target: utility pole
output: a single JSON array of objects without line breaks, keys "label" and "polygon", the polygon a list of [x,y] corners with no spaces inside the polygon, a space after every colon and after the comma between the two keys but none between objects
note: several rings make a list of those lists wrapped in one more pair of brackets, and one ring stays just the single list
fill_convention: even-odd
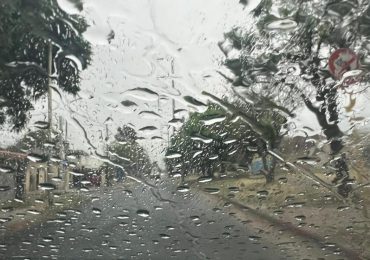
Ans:
[{"label": "utility pole", "polygon": [[[172,88],[175,88],[175,83],[173,78],[174,76],[174,60],[172,57],[171,64],[171,68],[172,80],[171,82]],[[175,100],[176,99],[172,98],[172,119],[173,119],[175,115],[174,116],[175,112]]]},{"label": "utility pole", "polygon": [[106,156],[109,156],[109,152],[108,149],[109,151],[108,143],[109,137],[109,133],[108,124],[105,124],[106,130],[106,136],[105,140],[106,144]]},{"label": "utility pole", "polygon": [[48,56],[48,114],[49,134],[48,138],[50,142],[52,138],[52,90],[51,86],[52,64],[52,45],[51,41],[49,41]]},{"label": "utility pole", "polygon": [[[172,77],[171,84],[172,88],[175,88],[175,83],[173,78],[174,76],[174,58],[172,58],[171,61],[171,71]],[[175,101],[173,97],[172,100],[172,116],[171,120],[174,119],[175,115]],[[175,127],[173,125],[172,129],[172,133],[169,132],[168,135],[169,135],[169,139],[168,141],[170,144],[170,138],[171,134],[173,135],[175,131]],[[170,126],[169,129],[171,128]]]},{"label": "utility pole", "polygon": [[[110,178],[108,170],[108,166],[106,165],[104,168],[103,172],[101,174],[101,185],[111,186],[109,185],[111,184],[110,181],[111,181]],[[108,124],[105,124],[106,130],[105,147],[105,151],[107,159],[109,159],[109,144],[108,146],[109,133]]]},{"label": "utility pole", "polygon": [[[52,69],[52,45],[51,41],[49,41],[48,48],[48,68],[47,72],[48,74],[48,131],[48,141],[51,142],[52,140],[52,90],[51,85],[52,79],[51,81]],[[51,191],[47,190],[46,193],[49,208],[50,207],[51,207],[53,203],[52,198],[53,195]],[[52,171],[52,167],[51,163],[49,159],[47,167],[47,172],[45,182],[48,182],[49,177],[48,174]],[[49,158],[52,156],[51,154],[51,150],[49,150]]]}]

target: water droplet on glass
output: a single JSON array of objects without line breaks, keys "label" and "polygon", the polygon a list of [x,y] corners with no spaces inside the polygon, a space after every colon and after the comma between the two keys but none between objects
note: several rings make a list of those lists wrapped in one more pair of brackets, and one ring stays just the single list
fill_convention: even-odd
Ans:
[{"label": "water droplet on glass", "polygon": [[262,237],[256,236],[251,235],[253,236],[249,236],[249,240],[254,241],[259,241],[261,238]]},{"label": "water droplet on glass", "polygon": [[41,214],[39,211],[30,209],[31,210],[27,210],[27,213],[34,215],[38,215]]},{"label": "water droplet on glass", "polygon": [[350,208],[349,206],[340,206],[337,208],[339,211],[343,211],[346,210]]},{"label": "water droplet on glass", "polygon": [[306,218],[306,216],[302,215],[297,215],[299,216],[295,216],[295,219],[299,221],[304,221]]},{"label": "water droplet on glass", "polygon": [[158,99],[158,94],[155,92],[147,88],[135,88],[127,91],[126,93],[130,94],[129,95],[141,100],[148,101],[157,101]]},{"label": "water droplet on glass", "polygon": [[177,191],[179,192],[183,192],[181,193],[186,192],[187,192],[191,189],[187,186],[179,186],[178,188],[177,186]]},{"label": "water droplet on glass", "polygon": [[226,118],[226,116],[222,115],[211,115],[213,116],[208,116],[202,119],[201,121],[204,125],[208,126],[209,125],[213,125],[213,124],[221,122],[225,120]]},{"label": "water droplet on glass", "polygon": [[139,216],[146,218],[150,216],[148,215],[150,215],[148,210],[140,209],[141,210],[137,210],[137,212],[136,212],[138,216]]},{"label": "water droplet on glass", "polygon": [[121,220],[125,219],[129,219],[130,217],[127,215],[120,215],[116,216],[117,219],[121,219]]},{"label": "water droplet on glass", "polygon": [[155,112],[151,111],[142,111],[138,114],[141,116],[146,119],[157,119],[161,118],[161,116]]},{"label": "water droplet on glass", "polygon": [[200,101],[190,96],[184,96],[184,100],[191,104],[192,105],[196,106],[194,107],[199,107],[199,108],[201,107],[206,108],[207,106],[207,105]]},{"label": "water droplet on glass", "polygon": [[40,183],[39,186],[40,190],[52,190],[56,189],[56,186],[52,183]]},{"label": "water droplet on glass", "polygon": [[214,179],[211,177],[207,177],[203,176],[203,177],[198,178],[198,182],[200,183],[204,183],[212,181]]},{"label": "water droplet on glass", "polygon": [[262,190],[257,192],[257,196],[261,198],[264,198],[268,196],[269,192],[265,190]]},{"label": "water droplet on glass", "polygon": [[293,29],[297,27],[297,22],[293,21],[295,20],[286,19],[282,19],[280,20],[274,21],[266,25],[266,28],[270,30],[289,30]]},{"label": "water droplet on glass", "polygon": [[230,187],[228,188],[230,192],[234,193],[238,193],[240,191],[239,187]]},{"label": "water droplet on glass", "polygon": [[33,162],[39,162],[43,160],[43,157],[39,155],[33,155],[29,154],[28,156],[27,154],[27,159]]},{"label": "water droplet on glass", "polygon": [[13,171],[11,168],[7,167],[0,167],[0,172],[3,173],[9,173]]},{"label": "water droplet on glass", "polygon": [[169,239],[172,237],[166,234],[160,234],[160,237],[163,239]]},{"label": "water droplet on glass", "polygon": [[218,188],[205,188],[204,191],[211,194],[216,194],[220,192],[220,189]]},{"label": "water droplet on glass", "polygon": [[11,187],[9,186],[0,186],[0,192],[5,191],[7,191],[11,189]]},{"label": "water droplet on glass", "polygon": [[183,155],[181,153],[173,152],[172,153],[170,152],[168,153],[167,153],[165,157],[169,159],[179,158]]},{"label": "water droplet on glass", "polygon": [[92,211],[93,213],[98,215],[101,214],[101,210],[97,208],[93,208]]}]

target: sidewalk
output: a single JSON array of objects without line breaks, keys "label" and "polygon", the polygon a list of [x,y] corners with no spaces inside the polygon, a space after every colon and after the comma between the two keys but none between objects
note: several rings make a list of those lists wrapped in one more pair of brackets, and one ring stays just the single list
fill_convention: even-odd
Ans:
[{"label": "sidewalk", "polygon": [[0,209],[0,230],[5,230],[8,232],[14,232],[21,231],[33,225],[52,219],[57,215],[67,209],[74,209],[79,208],[80,205],[88,200],[93,196],[109,191],[113,191],[121,189],[130,185],[131,180],[126,179],[126,181],[122,183],[112,183],[112,186],[90,187],[87,189],[70,189],[67,191],[54,191],[53,202],[51,207],[48,206],[48,197],[46,192],[36,192],[27,194],[27,198],[22,202],[17,202],[14,200],[6,206],[2,206]]},{"label": "sidewalk", "polygon": [[17,202],[15,201],[7,207],[2,207],[0,214],[0,228],[4,229],[8,232],[15,232],[20,231],[33,225],[45,221],[54,217],[57,213],[66,209],[75,207],[82,203],[86,198],[82,193],[75,190],[71,190],[60,194],[54,193],[52,206],[48,207],[48,197],[46,193],[38,193],[28,194],[24,202]]}]

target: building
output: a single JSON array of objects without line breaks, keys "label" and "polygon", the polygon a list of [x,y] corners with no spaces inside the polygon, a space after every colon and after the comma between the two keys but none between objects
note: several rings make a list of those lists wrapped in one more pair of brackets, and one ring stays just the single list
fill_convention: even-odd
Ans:
[{"label": "building", "polygon": [[24,187],[23,183],[24,179],[24,167],[26,164],[27,159],[27,155],[23,153],[19,153],[6,150],[0,150],[0,188],[1,192],[0,201],[4,201],[13,199],[18,198],[22,198],[24,191]]}]

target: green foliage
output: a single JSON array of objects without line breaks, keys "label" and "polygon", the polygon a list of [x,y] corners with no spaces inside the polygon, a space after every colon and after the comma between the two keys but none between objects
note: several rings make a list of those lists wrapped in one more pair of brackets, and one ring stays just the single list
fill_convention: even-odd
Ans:
[{"label": "green foliage", "polygon": [[120,142],[128,142],[132,143],[136,141],[137,140],[137,136],[136,131],[132,128],[126,125],[122,126],[124,127],[119,127],[117,130],[117,134],[115,135],[115,139]]},{"label": "green foliage", "polygon": [[126,125],[122,127],[118,128],[117,133],[115,136],[115,141],[109,145],[108,149],[110,156],[111,161],[118,164],[123,166],[125,169],[127,171],[134,175],[149,175],[151,171],[151,165],[150,160],[148,155],[141,145],[137,141],[137,135],[134,129]]},{"label": "green foliage", "polygon": [[192,113],[185,123],[171,138],[171,144],[167,151],[167,155],[176,154],[181,154],[181,157],[173,158],[170,155],[166,160],[167,168],[173,171],[179,171],[186,176],[190,170],[207,175],[211,175],[220,167],[222,172],[227,164],[235,164],[241,166],[246,166],[251,160],[254,154],[261,152],[266,144],[265,141],[273,144],[281,139],[280,130],[286,120],[277,113],[270,111],[255,111],[252,107],[240,102],[234,102],[233,105],[248,115],[255,125],[262,127],[265,131],[261,136],[251,129],[250,125],[232,115],[219,105],[214,103],[208,103],[208,109],[203,113]]},{"label": "green foliage", "polygon": [[58,157],[61,146],[63,142],[62,138],[59,132],[53,131],[51,140],[49,142],[49,132],[46,128],[34,131],[30,131],[27,133],[13,146],[13,150],[20,151],[27,153],[33,153],[46,155],[50,155]]},{"label": "green foliage", "polygon": [[[352,0],[348,1],[330,0],[319,1],[307,0],[298,1],[294,0],[262,0],[252,12],[255,20],[248,29],[236,28],[225,34],[225,41],[219,44],[226,56],[225,65],[235,77],[227,80],[232,81],[234,86],[245,88],[241,96],[253,101],[256,109],[263,109],[266,104],[292,117],[296,108],[305,105],[315,114],[328,139],[340,138],[342,134],[338,126],[337,89],[327,66],[330,54],[339,48],[363,49],[361,57],[368,55],[368,51],[362,46],[370,35],[370,6],[368,2]],[[312,98],[322,103],[317,109],[313,104]],[[337,152],[342,146],[332,146],[333,152]],[[271,129],[267,124],[265,135],[271,133]],[[361,62],[363,66],[369,66],[364,58]],[[311,94],[316,92],[316,98]]]},{"label": "green foliage", "polygon": [[27,122],[33,101],[38,99],[46,93],[48,88],[47,84],[48,80],[47,68],[48,60],[48,46],[50,40],[53,46],[52,55],[54,59],[53,68],[53,73],[60,89],[75,95],[79,90],[80,79],[79,74],[79,67],[86,68],[91,60],[91,46],[81,35],[87,28],[87,24],[82,17],[75,15],[69,15],[60,8],[56,0],[36,0],[32,1],[22,0],[5,0],[0,2],[0,98],[0,124],[4,124],[8,119],[14,130],[21,130]]}]

